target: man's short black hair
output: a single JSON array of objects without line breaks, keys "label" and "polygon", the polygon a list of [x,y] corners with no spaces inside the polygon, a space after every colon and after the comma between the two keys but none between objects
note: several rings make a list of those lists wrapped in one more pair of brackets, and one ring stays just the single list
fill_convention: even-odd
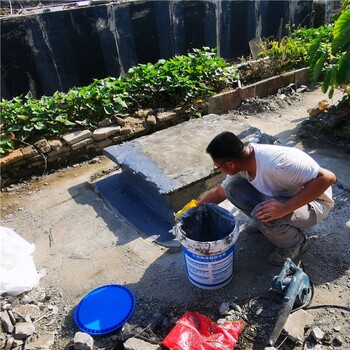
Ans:
[{"label": "man's short black hair", "polygon": [[209,144],[206,149],[206,151],[211,157],[215,161],[236,161],[244,158],[245,155],[244,150],[244,144],[236,135],[231,132],[226,131],[221,133],[214,137],[214,138]]}]

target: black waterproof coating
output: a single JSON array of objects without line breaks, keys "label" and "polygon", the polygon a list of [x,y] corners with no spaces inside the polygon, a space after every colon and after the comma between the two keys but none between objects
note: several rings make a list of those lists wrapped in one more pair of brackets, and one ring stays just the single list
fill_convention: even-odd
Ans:
[{"label": "black waterproof coating", "polygon": [[202,204],[188,210],[180,217],[179,222],[183,232],[186,237],[195,241],[202,242],[221,240],[228,236],[234,230],[236,223],[235,217],[227,210],[216,205],[207,203],[209,204]]}]

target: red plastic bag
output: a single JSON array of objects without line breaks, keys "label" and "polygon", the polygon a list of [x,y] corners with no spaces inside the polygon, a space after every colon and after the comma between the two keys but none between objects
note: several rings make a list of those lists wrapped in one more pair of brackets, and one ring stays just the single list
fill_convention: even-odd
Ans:
[{"label": "red plastic bag", "polygon": [[170,332],[162,342],[161,344],[171,350],[233,350],[244,327],[244,321],[234,321],[221,324],[212,322],[209,317],[195,312],[186,312],[178,321],[174,328]]}]

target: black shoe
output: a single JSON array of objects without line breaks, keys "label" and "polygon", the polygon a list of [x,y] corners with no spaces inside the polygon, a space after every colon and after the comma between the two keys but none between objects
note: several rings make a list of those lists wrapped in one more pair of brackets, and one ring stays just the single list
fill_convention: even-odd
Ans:
[{"label": "black shoe", "polygon": [[308,242],[306,238],[305,238],[304,242],[301,244],[292,248],[287,249],[281,248],[276,248],[276,250],[272,253],[270,255],[268,259],[268,262],[272,265],[277,266],[283,266],[287,258],[289,258],[295,262],[294,260],[296,259],[304,253],[308,248]]}]

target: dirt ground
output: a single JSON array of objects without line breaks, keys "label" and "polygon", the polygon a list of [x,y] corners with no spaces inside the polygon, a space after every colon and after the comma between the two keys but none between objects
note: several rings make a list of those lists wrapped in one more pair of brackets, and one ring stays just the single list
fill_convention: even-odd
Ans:
[{"label": "dirt ground", "polygon": [[[224,302],[235,303],[243,310],[236,316],[246,322],[246,327],[240,337],[237,349],[263,349],[275,321],[275,314],[266,315],[277,309],[275,305],[263,298],[271,294],[270,290],[272,278],[280,272],[280,268],[270,266],[266,259],[273,248],[254,228],[247,218],[228,202],[221,204],[236,216],[240,224],[240,236],[235,247],[235,276],[228,286],[215,290],[203,290],[192,285],[187,279],[182,251],[172,252],[146,239],[133,227],[107,208],[103,201],[93,190],[91,182],[116,170],[115,164],[104,157],[100,158],[33,179],[23,184],[13,185],[1,192],[1,225],[12,229],[29,242],[35,244],[34,260],[38,271],[46,270],[46,274],[32,293],[46,293],[46,299],[40,304],[43,314],[49,305],[58,306],[58,313],[39,321],[33,340],[52,334],[55,341],[51,349],[67,349],[78,329],[74,322],[73,315],[76,306],[85,294],[101,285],[112,284],[126,285],[133,293],[136,301],[135,311],[128,323],[130,334],[157,345],[185,311],[195,311],[205,314],[215,321],[226,316],[219,313]],[[337,176],[337,182],[334,187],[335,207],[325,221],[306,231],[312,245],[302,258],[303,265],[314,286],[314,296],[308,311],[314,318],[311,329],[317,326],[328,335],[328,344],[325,337],[321,342],[324,349],[350,349],[350,180],[349,176],[350,160],[344,149],[310,137],[302,137],[301,124],[308,117],[307,109],[315,107],[325,96],[318,88],[297,95],[281,103],[278,97],[268,101],[262,110],[245,108],[225,114],[222,118],[244,121],[270,135],[276,136],[281,144],[301,148],[314,157],[322,166],[334,171]],[[116,332],[109,335],[94,338],[96,349],[123,349],[120,340],[126,335]],[[302,349],[303,345],[285,340],[278,349]],[[15,300],[2,298],[2,303]]]}]

